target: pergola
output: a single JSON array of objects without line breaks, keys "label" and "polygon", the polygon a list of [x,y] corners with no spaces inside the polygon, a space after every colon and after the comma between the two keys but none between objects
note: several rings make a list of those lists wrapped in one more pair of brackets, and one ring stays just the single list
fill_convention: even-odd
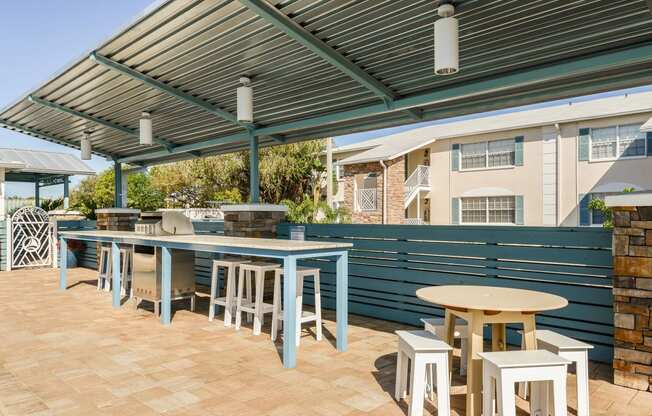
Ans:
[{"label": "pergola", "polygon": [[63,185],[63,200],[64,208],[68,208],[69,202],[69,177],[73,175],[94,175],[95,171],[71,154],[42,151],[0,148],[0,219],[4,219],[6,215],[6,207],[5,200],[6,196],[5,187],[6,182],[34,183],[35,206],[40,206],[40,189],[46,186]]},{"label": "pergola", "polygon": [[[222,0],[204,1],[170,0],[156,3],[129,26],[25,96],[0,112],[0,126],[78,149],[83,133],[90,131],[93,152],[116,162],[116,205],[121,206],[121,164],[143,166],[250,149],[251,200],[258,201],[258,147],[431,120],[647,84],[652,81],[652,2],[643,0],[556,0],[524,1],[492,0]],[[433,73],[433,24],[437,19],[436,6],[452,2],[459,20],[460,72],[442,77]],[[255,122],[240,123],[235,115],[238,80],[243,75],[251,78],[254,91]],[[151,147],[138,144],[138,123],[143,110],[152,113],[155,139]]]}]

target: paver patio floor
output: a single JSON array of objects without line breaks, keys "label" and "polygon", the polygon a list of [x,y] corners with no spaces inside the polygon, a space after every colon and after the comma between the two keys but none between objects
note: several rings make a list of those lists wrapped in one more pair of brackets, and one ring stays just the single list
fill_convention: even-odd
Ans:
[{"label": "paver patio floor", "polygon": [[[283,369],[279,354],[280,342],[276,346],[270,341],[268,321],[262,336],[253,336],[250,325],[237,332],[231,328],[224,328],[221,321],[207,322],[207,298],[199,299],[196,313],[189,312],[185,303],[176,304],[172,325],[164,329],[149,310],[135,310],[128,304],[118,311],[111,307],[110,293],[96,292],[93,271],[82,269],[69,270],[70,291],[58,291],[58,270],[24,270],[0,273],[0,415],[169,415],[384,415],[405,415],[406,403],[397,405],[393,399],[396,342],[393,331],[402,327],[398,324],[356,316],[350,316],[349,351],[339,354],[333,346],[335,326],[332,314],[326,312],[325,341],[316,342],[311,332],[304,328],[297,369]],[[608,366],[592,363],[590,388],[592,415],[652,416],[652,394],[610,385],[611,371]],[[465,388],[457,375],[452,392],[453,414],[463,414]],[[569,413],[574,415],[575,399],[569,390]],[[428,402],[425,413],[436,414],[434,406]],[[520,409],[526,409],[526,403],[519,400]]]}]

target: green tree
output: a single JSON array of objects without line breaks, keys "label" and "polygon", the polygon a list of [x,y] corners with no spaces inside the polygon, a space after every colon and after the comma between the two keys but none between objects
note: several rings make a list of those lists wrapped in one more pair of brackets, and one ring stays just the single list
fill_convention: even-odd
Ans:
[{"label": "green tree", "polygon": [[315,202],[313,198],[308,195],[304,195],[302,199],[298,203],[292,200],[285,200],[281,202],[289,207],[287,217],[290,222],[297,223],[333,223],[338,222],[343,223],[347,223],[351,221],[350,214],[345,208],[341,207],[337,209],[331,208],[326,202],[322,201]]},{"label": "green tree", "polygon": [[127,206],[131,208],[136,208],[142,211],[151,211],[163,207],[164,203],[164,194],[153,186],[149,175],[142,173],[128,174],[127,181]]},{"label": "green tree", "polygon": [[[605,201],[601,199],[592,199],[589,203],[588,208],[592,210],[596,210],[602,212],[603,218],[603,227],[607,229],[612,229],[614,224],[613,223],[613,212],[611,208],[607,207]],[[625,193],[635,192],[634,188],[626,188],[622,191]]]}]

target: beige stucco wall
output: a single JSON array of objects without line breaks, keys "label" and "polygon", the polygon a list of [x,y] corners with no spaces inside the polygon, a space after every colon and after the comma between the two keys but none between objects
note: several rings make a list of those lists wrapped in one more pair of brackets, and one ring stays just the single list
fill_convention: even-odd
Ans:
[{"label": "beige stucco wall", "polygon": [[[431,224],[451,224],[451,199],[468,196],[524,195],[524,222],[529,225],[542,225],[542,144],[540,140],[540,127],[520,130],[477,135],[447,140],[437,141],[431,145]],[[512,138],[518,136],[524,136],[524,161],[523,166],[504,168],[463,171],[451,171],[451,147],[453,143],[461,144]]]},{"label": "beige stucco wall", "polygon": [[[543,157],[542,126],[524,129],[477,135],[438,141],[429,146],[431,150],[431,224],[451,224],[451,198],[473,195],[490,196],[502,194],[524,195],[524,224],[532,226],[543,226]],[[557,222],[564,226],[579,226],[578,195],[594,192],[617,192],[628,186],[646,190],[652,189],[652,157],[611,161],[578,162],[578,128],[593,128],[644,122],[651,117],[651,113],[560,124],[557,152],[558,186]],[[470,171],[451,171],[451,147],[453,143],[463,144],[514,137],[524,135],[524,165],[516,167]]]}]

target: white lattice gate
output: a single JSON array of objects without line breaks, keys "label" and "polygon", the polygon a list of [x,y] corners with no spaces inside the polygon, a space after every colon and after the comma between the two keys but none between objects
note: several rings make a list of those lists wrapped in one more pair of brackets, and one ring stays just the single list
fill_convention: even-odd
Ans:
[{"label": "white lattice gate", "polygon": [[11,219],[11,268],[31,267],[42,266],[52,266],[52,261],[51,251],[52,243],[52,228],[46,211],[38,207],[24,207],[17,210],[13,215]]}]

